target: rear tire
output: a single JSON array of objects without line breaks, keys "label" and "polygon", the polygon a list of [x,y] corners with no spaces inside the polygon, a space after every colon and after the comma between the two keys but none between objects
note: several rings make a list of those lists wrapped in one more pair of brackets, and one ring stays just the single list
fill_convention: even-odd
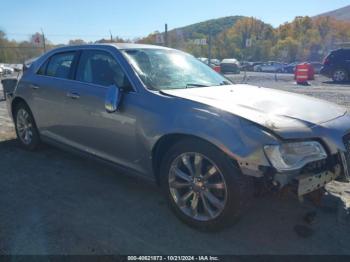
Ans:
[{"label": "rear tire", "polygon": [[32,151],[38,148],[40,141],[40,136],[33,116],[28,106],[24,102],[20,102],[15,108],[14,115],[14,120],[16,133],[18,140],[20,144],[24,149]]},{"label": "rear tire", "polygon": [[334,82],[343,82],[348,80],[348,73],[343,69],[338,69],[334,70],[334,71],[332,75],[332,78]]},{"label": "rear tire", "polygon": [[225,154],[220,150],[214,146],[206,142],[195,139],[187,139],[179,142],[170,148],[163,159],[160,170],[161,174],[160,179],[162,188],[171,208],[178,218],[190,226],[203,231],[215,231],[221,229],[234,223],[248,206],[252,199],[253,195],[253,182],[251,178],[243,175],[237,165]]}]

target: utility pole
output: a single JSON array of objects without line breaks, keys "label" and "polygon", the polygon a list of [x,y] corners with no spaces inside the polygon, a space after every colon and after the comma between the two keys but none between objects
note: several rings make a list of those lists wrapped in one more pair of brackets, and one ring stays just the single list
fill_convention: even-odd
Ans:
[{"label": "utility pole", "polygon": [[44,52],[46,52],[46,48],[45,37],[44,33],[42,28],[41,27],[42,36],[43,44]]},{"label": "utility pole", "polygon": [[169,25],[165,24],[165,35],[164,36],[165,40],[164,38],[165,44],[165,46],[168,46],[168,26]]},{"label": "utility pole", "polygon": [[110,36],[110,41],[113,42],[113,38],[111,30],[109,30]]}]

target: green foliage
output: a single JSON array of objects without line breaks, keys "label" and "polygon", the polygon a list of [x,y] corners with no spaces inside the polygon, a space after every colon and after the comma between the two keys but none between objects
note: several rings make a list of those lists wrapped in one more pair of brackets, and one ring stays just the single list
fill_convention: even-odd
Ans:
[{"label": "green foliage", "polygon": [[[236,22],[243,18],[242,16],[228,16],[230,17],[225,17],[206,21],[194,24],[184,27],[176,29],[178,31],[182,31],[182,33],[186,39],[193,39],[198,37],[198,35],[203,35],[207,36],[210,32],[214,37],[222,32],[227,30],[233,26]],[[169,31],[170,35],[171,34],[176,30],[171,30],[173,31]]]}]

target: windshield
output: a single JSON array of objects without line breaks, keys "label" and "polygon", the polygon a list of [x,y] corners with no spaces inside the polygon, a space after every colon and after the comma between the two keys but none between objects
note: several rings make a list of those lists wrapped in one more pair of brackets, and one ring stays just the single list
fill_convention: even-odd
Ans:
[{"label": "windshield", "polygon": [[214,86],[232,84],[231,82],[197,59],[190,55],[176,50],[156,49],[133,49],[129,50],[124,50],[125,55],[144,83],[149,89],[157,90],[170,89],[180,89],[194,87]]}]

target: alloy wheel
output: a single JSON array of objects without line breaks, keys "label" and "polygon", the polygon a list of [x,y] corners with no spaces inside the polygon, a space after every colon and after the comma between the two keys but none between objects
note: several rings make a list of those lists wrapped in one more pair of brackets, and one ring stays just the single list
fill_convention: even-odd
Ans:
[{"label": "alloy wheel", "polygon": [[345,81],[346,79],[346,73],[342,70],[336,70],[333,75],[333,80],[339,82]]},{"label": "alloy wheel", "polygon": [[221,172],[211,159],[201,154],[192,152],[188,152],[180,155],[172,162],[169,173],[168,179],[171,196],[178,207],[182,212],[193,219],[200,221],[208,221],[214,219],[220,215],[224,209],[227,201],[227,188],[224,177]]},{"label": "alloy wheel", "polygon": [[32,142],[33,134],[33,124],[32,122],[29,114],[25,109],[21,108],[20,108],[17,113],[16,118],[16,126],[18,133],[19,137],[24,144],[28,145]]}]

